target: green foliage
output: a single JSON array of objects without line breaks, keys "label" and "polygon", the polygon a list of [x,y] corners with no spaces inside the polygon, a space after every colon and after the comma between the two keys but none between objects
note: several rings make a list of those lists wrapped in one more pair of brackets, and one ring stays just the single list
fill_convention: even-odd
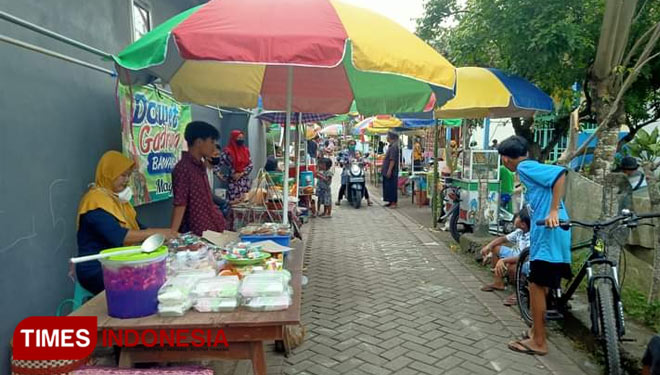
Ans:
[{"label": "green foliage", "polygon": [[635,289],[623,287],[622,295],[624,306],[624,310],[630,318],[631,317],[655,331],[660,331],[660,301],[649,304],[645,294]]},{"label": "green foliage", "polygon": [[659,129],[656,128],[650,133],[642,129],[638,131],[633,141],[628,144],[629,151],[632,156],[639,158],[645,161],[655,161],[660,155],[660,146]]},{"label": "green foliage", "polygon": [[[418,35],[442,51],[458,66],[478,66],[495,67],[518,74],[534,82],[561,102],[572,103],[571,85],[576,82],[583,82],[589,65],[595,54],[603,8],[602,0],[557,0],[541,2],[537,0],[467,0],[463,9],[459,11],[461,2],[453,0],[430,0],[425,3],[426,14],[418,22]],[[458,23],[454,27],[440,28],[444,24],[451,20]]]}]

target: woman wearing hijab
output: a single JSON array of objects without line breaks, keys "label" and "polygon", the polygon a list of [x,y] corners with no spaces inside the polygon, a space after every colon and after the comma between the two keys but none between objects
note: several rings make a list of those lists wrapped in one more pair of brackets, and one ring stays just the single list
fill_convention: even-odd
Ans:
[{"label": "woman wearing hijab", "polygon": [[231,202],[240,201],[246,193],[250,190],[251,182],[249,175],[253,168],[249,150],[245,143],[245,137],[242,131],[236,130],[232,130],[228,144],[224,149],[220,161],[221,165],[228,168],[230,172],[228,180],[227,200]]},{"label": "woman wearing hijab", "polygon": [[[135,163],[116,151],[108,151],[101,158],[97,166],[95,177],[95,182],[81,199],[78,210],[77,222],[78,228],[77,234],[78,256],[84,256],[96,254],[105,249],[139,244],[152,234],[160,233],[170,238],[177,234],[170,229],[146,229],[139,224],[136,212],[130,202],[132,191],[128,185]],[[104,288],[102,270],[100,262],[96,260],[76,264],[76,277],[83,287],[94,294],[100,293]]]}]

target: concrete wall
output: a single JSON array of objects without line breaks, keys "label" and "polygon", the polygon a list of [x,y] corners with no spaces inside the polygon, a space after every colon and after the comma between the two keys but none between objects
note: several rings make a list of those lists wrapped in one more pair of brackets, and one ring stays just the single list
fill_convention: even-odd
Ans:
[{"label": "concrete wall", "polygon": [[[97,160],[106,150],[121,148],[120,125],[115,94],[115,80],[108,75],[0,42],[0,113],[2,117],[0,131],[0,374],[8,373],[8,344],[14,328],[20,320],[32,315],[54,315],[58,302],[72,296],[73,284],[68,277],[68,258],[76,254],[76,211],[79,200],[93,176]],[[77,0],[55,1],[33,0],[0,0],[0,8],[4,11],[110,53],[117,53],[131,41],[130,0]],[[98,57],[1,20],[0,33],[30,43],[112,69],[111,65]],[[191,0],[155,0],[145,2],[151,5],[154,26],[175,14],[201,2]],[[151,226],[168,224],[172,202],[166,201],[138,208],[138,214],[144,223]],[[193,118],[209,121],[220,128],[220,119],[216,112],[197,106],[193,110]]]}]

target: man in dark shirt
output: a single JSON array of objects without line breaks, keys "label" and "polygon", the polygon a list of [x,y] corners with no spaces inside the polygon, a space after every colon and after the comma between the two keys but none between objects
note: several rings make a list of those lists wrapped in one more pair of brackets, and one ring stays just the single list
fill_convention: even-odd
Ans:
[{"label": "man in dark shirt", "polygon": [[208,230],[223,232],[225,228],[225,219],[213,201],[205,160],[210,160],[216,150],[215,144],[219,137],[218,129],[205,122],[195,121],[187,125],[184,136],[188,146],[188,152],[183,152],[181,160],[177,164],[172,172],[173,184],[174,205],[171,228],[182,233],[190,231],[201,236],[204,231]]},{"label": "man in dark shirt", "polygon": [[642,360],[643,366],[642,375],[660,375],[660,335],[656,335],[651,339],[649,343],[646,351]]}]

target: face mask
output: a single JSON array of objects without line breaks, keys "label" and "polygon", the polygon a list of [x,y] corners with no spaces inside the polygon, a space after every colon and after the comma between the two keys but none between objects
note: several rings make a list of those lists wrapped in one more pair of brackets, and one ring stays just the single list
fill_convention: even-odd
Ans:
[{"label": "face mask", "polygon": [[220,161],[220,157],[212,157],[208,159],[208,162],[212,165],[216,166],[219,165]]},{"label": "face mask", "polygon": [[348,149],[352,151],[355,150],[356,146],[354,145],[350,145],[349,144]]},{"label": "face mask", "polygon": [[120,201],[120,202],[125,203],[130,202],[131,198],[132,198],[133,194],[132,190],[130,186],[127,186],[127,187],[117,194],[117,196]]},{"label": "face mask", "polygon": [[239,140],[236,140],[236,144],[240,146],[243,146],[245,144],[245,140],[241,139],[237,139]]}]

